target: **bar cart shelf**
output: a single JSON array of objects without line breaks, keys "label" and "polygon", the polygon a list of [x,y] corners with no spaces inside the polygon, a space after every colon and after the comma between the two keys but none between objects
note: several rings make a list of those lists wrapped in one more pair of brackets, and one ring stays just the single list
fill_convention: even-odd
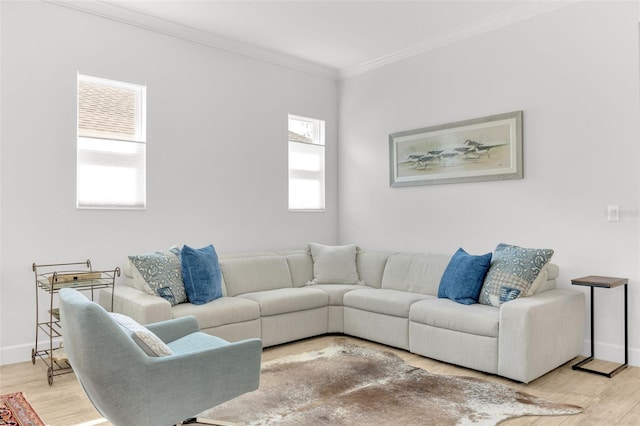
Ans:
[{"label": "bar cart shelf", "polygon": [[[36,327],[35,346],[32,350],[32,363],[35,364],[37,356],[44,361],[47,367],[47,373],[48,385],[52,385],[55,376],[72,372],[71,366],[68,361],[61,343],[54,349],[54,339],[59,340],[62,336],[62,329],[60,321],[60,312],[56,304],[55,294],[62,288],[73,288],[77,290],[90,292],[91,300],[94,300],[95,290],[106,288],[112,288],[111,310],[113,310],[113,292],[116,278],[120,276],[120,269],[117,267],[111,270],[93,270],[89,259],[83,262],[50,264],[32,264],[32,268],[35,278],[35,297]],[[41,318],[40,309],[40,303],[44,304],[44,299],[48,304],[48,314]],[[39,349],[39,339],[42,335],[49,342],[45,349]],[[42,291],[45,295],[41,303],[39,296]]]}]

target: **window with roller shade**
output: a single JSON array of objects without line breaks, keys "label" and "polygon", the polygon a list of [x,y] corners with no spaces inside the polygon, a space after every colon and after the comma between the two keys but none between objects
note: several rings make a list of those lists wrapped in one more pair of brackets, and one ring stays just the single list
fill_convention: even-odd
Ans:
[{"label": "window with roller shade", "polygon": [[146,90],[145,86],[78,74],[77,145],[77,208],[129,209],[144,209],[146,205]]},{"label": "window with roller shade", "polygon": [[293,115],[289,115],[288,138],[289,149],[288,153],[289,181],[289,211],[325,211],[325,121]]}]

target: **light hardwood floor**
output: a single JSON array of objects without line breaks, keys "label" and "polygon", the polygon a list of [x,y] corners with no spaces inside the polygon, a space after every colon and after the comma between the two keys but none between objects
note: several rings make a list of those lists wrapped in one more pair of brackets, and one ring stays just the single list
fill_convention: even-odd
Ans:
[{"label": "light hardwood floor", "polygon": [[[323,336],[266,349],[263,353],[263,361],[322,348],[338,339],[356,344],[388,350],[395,353],[411,364],[437,374],[459,375],[479,377],[505,384],[525,392],[557,402],[571,403],[585,407],[584,413],[572,416],[544,417],[525,417],[509,420],[501,424],[510,426],[519,425],[640,425],[640,368],[629,367],[610,379],[602,376],[572,370],[570,365],[578,360],[566,364],[527,385],[432,360],[403,351],[355,338],[340,336]],[[110,425],[96,411],[88,400],[73,374],[56,376],[52,387],[47,384],[45,364],[38,360],[34,366],[29,362],[0,367],[0,394],[23,391],[31,403],[49,426],[105,426]],[[599,368],[610,368],[605,362]]]}]

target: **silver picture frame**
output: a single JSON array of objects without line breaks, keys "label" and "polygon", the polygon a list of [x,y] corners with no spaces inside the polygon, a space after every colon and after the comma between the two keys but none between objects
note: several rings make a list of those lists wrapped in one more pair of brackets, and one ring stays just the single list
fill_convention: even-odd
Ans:
[{"label": "silver picture frame", "polygon": [[475,182],[523,178],[522,131],[522,110],[506,113],[389,134],[390,187]]}]

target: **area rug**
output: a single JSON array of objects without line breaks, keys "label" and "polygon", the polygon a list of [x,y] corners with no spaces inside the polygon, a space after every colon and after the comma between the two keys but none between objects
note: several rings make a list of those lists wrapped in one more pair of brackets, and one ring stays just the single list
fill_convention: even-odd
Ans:
[{"label": "area rug", "polygon": [[230,422],[251,425],[479,425],[493,425],[510,418],[532,415],[539,416],[568,415],[582,412],[582,408],[574,405],[558,404],[515,390],[507,386],[476,378],[436,375],[409,365],[393,353],[338,342],[324,349],[263,363],[260,388],[203,413],[203,417]]},{"label": "area rug", "polygon": [[0,395],[0,425],[25,426],[45,426],[44,422],[29,403],[22,392]]}]

